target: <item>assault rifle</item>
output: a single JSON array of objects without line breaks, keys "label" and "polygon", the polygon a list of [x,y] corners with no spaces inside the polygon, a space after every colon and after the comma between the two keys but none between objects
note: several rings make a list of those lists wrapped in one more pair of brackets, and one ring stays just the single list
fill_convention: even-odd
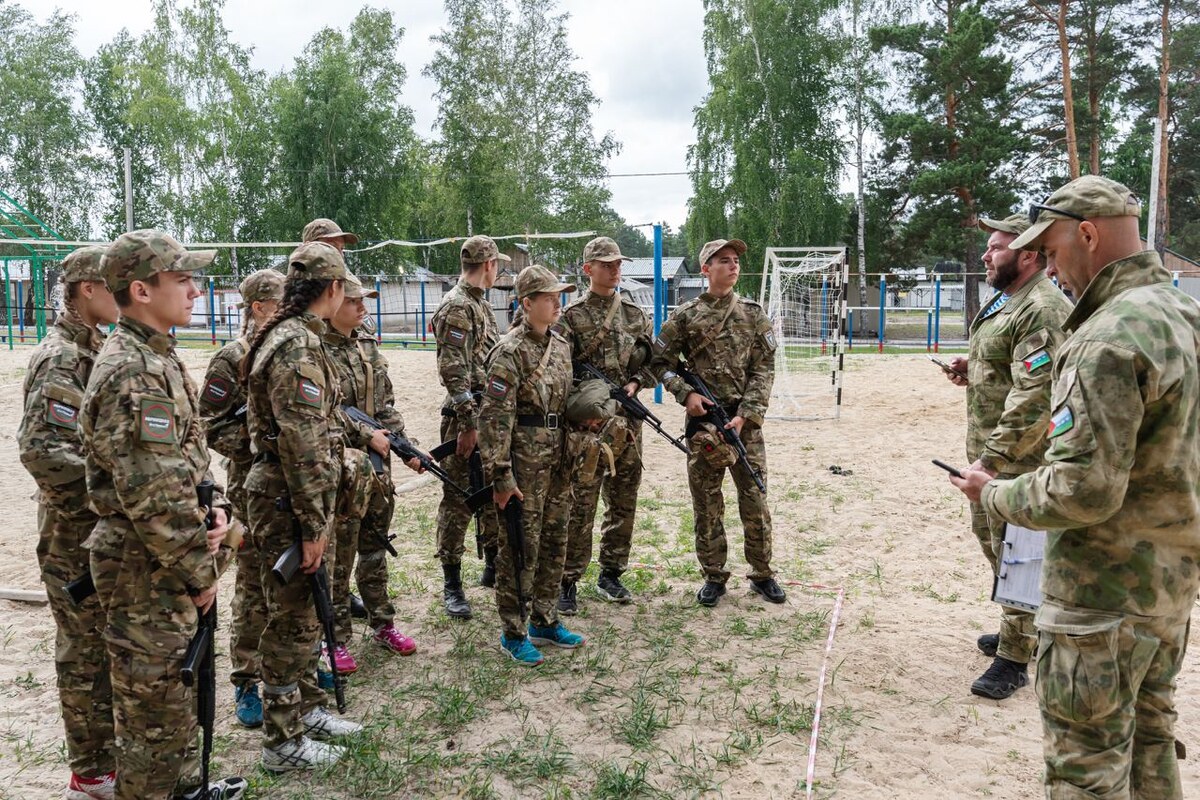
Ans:
[{"label": "assault rifle", "polygon": [[[201,774],[201,785],[207,793],[210,760],[213,746],[215,715],[216,674],[215,665],[215,634],[218,622],[216,597],[207,612],[199,614],[198,627],[185,652],[181,675],[184,685],[195,689],[198,721],[202,731]],[[215,527],[215,517],[212,509],[214,485],[211,480],[205,479],[195,487],[199,504],[206,512],[205,522],[207,530]]]},{"label": "assault rifle", "polygon": [[526,568],[525,559],[525,541],[523,519],[523,503],[514,494],[505,506],[503,510],[507,535],[507,544],[512,558],[515,589],[520,606],[523,610],[526,598],[522,586],[522,575]]},{"label": "assault rifle", "polygon": [[679,365],[674,371],[697,392],[712,403],[707,410],[707,417],[715,426],[735,452],[738,460],[751,476],[761,493],[766,494],[767,490],[760,471],[755,469],[750,463],[744,443],[736,430],[729,426],[730,418],[724,407],[716,399],[709,388],[699,376]]},{"label": "assault rifle", "polygon": [[[478,558],[483,558],[483,536],[481,527],[483,510],[491,496],[490,487],[486,485],[485,476],[481,454],[477,445],[472,452],[468,460],[470,493],[468,497],[468,505],[473,514],[475,525],[475,538]],[[457,450],[457,438],[442,443],[430,450],[430,456],[439,462],[450,456],[455,455]]]},{"label": "assault rifle", "polygon": [[[471,492],[455,483],[449,474],[435,461],[434,457],[421,451],[405,438],[398,434],[388,432],[387,437],[391,451],[404,461],[416,458],[423,470],[428,471],[448,486],[463,495],[469,508],[473,513],[491,501],[491,490],[486,488],[476,492]],[[385,429],[381,423],[355,406],[343,405],[342,409],[350,420],[367,426],[373,430]],[[368,450],[373,463],[382,466],[382,459],[376,452]]]},{"label": "assault rifle", "polygon": [[[345,678],[339,673],[336,662],[335,651],[337,645],[334,612],[331,597],[328,573],[323,560],[316,571],[309,576],[310,588],[317,616],[322,626],[329,666],[333,681],[338,713],[344,713],[346,708],[345,691]],[[281,585],[289,584],[303,562],[303,548],[299,520],[293,517],[296,540],[277,560],[272,569],[272,574]],[[276,498],[276,510],[283,512],[290,511],[292,507],[289,497]]]},{"label": "assault rifle", "polygon": [[601,370],[586,362],[574,362],[576,374],[582,377],[602,380],[608,385],[611,398],[621,405],[629,416],[645,423],[686,455],[690,455],[690,451],[682,437],[673,437],[663,428],[662,423],[636,395],[630,397],[623,388],[608,378]]}]

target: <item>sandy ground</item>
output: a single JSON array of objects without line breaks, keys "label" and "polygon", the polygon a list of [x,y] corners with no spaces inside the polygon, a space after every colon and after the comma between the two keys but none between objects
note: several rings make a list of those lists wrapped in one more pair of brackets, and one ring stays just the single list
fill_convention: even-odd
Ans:
[{"label": "sandy ground", "polygon": [[[1028,798],[1040,795],[1040,725],[1032,687],[1001,703],[974,698],[967,688],[989,662],[974,649],[975,637],[998,626],[988,570],[969,529],[967,505],[928,460],[962,461],[963,396],[920,356],[851,356],[841,420],[768,424],[776,566],[791,595],[786,606],[768,608],[748,593],[735,514],[730,509],[732,590],[715,611],[697,609],[690,597],[700,579],[689,551],[690,509],[680,454],[652,435],[647,440],[643,501],[630,578],[640,598],[635,606],[615,608],[590,599],[572,625],[591,639],[575,653],[552,653],[544,670],[533,672],[506,665],[493,644],[498,633],[493,603],[483,589],[471,588],[475,620],[451,626],[441,614],[432,530],[438,493],[431,486],[403,496],[395,527],[401,551],[392,582],[401,625],[419,641],[422,652],[401,661],[356,642],[366,666],[352,679],[350,715],[372,724],[374,745],[323,780],[255,778],[255,797],[554,796],[804,796],[812,710],[835,593],[807,586],[843,587],[846,599],[832,650],[816,765],[816,796],[852,798]],[[58,798],[67,775],[54,687],[53,625],[47,608],[0,601],[0,798]],[[0,534],[0,586],[36,589],[34,485],[19,464],[13,440],[21,407],[20,382],[30,350],[0,351],[0,495],[6,522]],[[410,429],[427,444],[435,440],[439,392],[430,353],[387,351]],[[232,690],[220,681],[218,757],[222,768],[254,773],[258,736],[231,725]],[[1196,656],[1190,655],[1178,688],[1179,736],[1193,750],[1200,749]],[[1200,769],[1196,760],[1183,762],[1185,794],[1200,794]],[[199,377],[209,352],[186,350],[185,359]],[[678,409],[665,405],[661,415],[673,430],[681,424]],[[220,669],[224,675],[227,619],[222,619]],[[225,576],[221,601],[228,610],[233,576]],[[833,475],[831,464],[852,470],[852,476]]]}]

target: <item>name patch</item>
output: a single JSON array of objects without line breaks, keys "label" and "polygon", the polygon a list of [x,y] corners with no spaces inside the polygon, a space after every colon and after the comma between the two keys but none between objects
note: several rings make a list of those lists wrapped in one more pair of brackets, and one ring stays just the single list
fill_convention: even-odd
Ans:
[{"label": "name patch", "polygon": [[142,442],[177,443],[177,436],[174,403],[165,399],[149,398],[141,399],[139,414],[139,437]]},{"label": "name patch", "polygon": [[78,409],[57,400],[48,400],[47,415],[46,421],[51,424],[73,430],[76,430],[78,426]]},{"label": "name patch", "polygon": [[1074,424],[1073,414],[1068,406],[1065,406],[1052,416],[1048,433],[1048,438],[1054,438],[1063,434],[1072,429]]},{"label": "name patch", "polygon": [[1051,359],[1047,351],[1041,350],[1024,359],[1024,364],[1027,370],[1027,373],[1031,373],[1040,368],[1050,364]]}]

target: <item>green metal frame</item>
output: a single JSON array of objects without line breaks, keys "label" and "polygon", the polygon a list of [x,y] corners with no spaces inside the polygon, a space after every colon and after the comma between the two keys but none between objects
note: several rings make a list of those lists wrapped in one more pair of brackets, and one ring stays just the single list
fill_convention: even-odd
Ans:
[{"label": "green metal frame", "polygon": [[[0,263],[3,267],[5,283],[5,308],[11,309],[10,296],[9,263],[13,261],[28,261],[30,265],[30,277],[34,308],[36,339],[40,342],[47,333],[46,303],[48,298],[45,277],[46,268],[62,261],[74,248],[65,244],[20,244],[26,253],[20,256],[0,256]],[[12,239],[65,240],[61,235],[5,192],[0,191],[0,244]],[[12,316],[10,309],[7,323],[9,349],[13,349]],[[16,311],[23,316],[24,307]]]}]

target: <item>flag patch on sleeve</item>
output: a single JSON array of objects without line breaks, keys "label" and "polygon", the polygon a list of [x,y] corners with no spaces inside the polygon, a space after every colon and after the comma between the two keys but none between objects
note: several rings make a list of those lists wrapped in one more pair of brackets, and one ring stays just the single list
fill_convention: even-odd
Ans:
[{"label": "flag patch on sleeve", "polygon": [[1040,368],[1050,363],[1051,358],[1046,350],[1041,350],[1024,359],[1024,364],[1027,370],[1027,373],[1031,373]]},{"label": "flag patch on sleeve", "polygon": [[450,343],[458,345],[464,344],[466,340],[466,332],[460,328],[450,327],[447,330],[447,338]]},{"label": "flag patch on sleeve", "polygon": [[1069,406],[1065,406],[1052,416],[1048,433],[1048,438],[1054,438],[1063,434],[1072,429],[1074,425],[1074,420],[1073,415]]},{"label": "flag patch on sleeve", "polygon": [[492,377],[488,382],[487,392],[491,396],[498,399],[503,399],[507,394],[509,387],[505,380],[497,377]]}]

